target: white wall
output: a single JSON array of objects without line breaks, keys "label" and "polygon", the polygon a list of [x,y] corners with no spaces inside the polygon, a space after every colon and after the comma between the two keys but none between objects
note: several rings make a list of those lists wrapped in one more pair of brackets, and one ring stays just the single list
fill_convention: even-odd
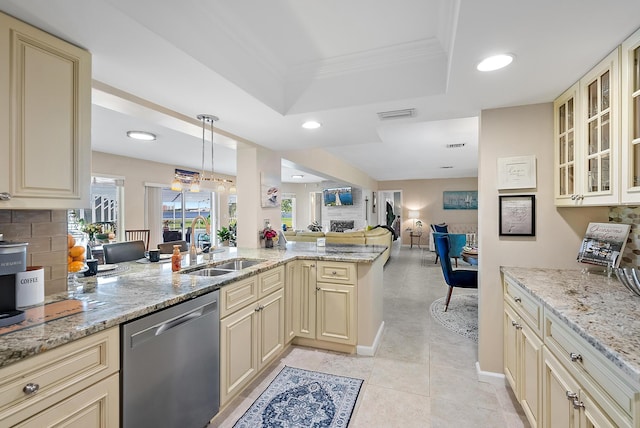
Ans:
[{"label": "white wall", "polygon": [[[542,267],[549,268],[581,268],[575,260],[582,237],[589,221],[608,221],[608,207],[584,208],[555,208],[553,198],[553,109],[551,103],[482,111],[481,115],[479,149],[479,176],[478,180],[479,200],[478,219],[479,223],[479,360],[481,371],[503,373],[502,338],[503,333],[502,322],[502,288],[500,278],[500,266]],[[498,237],[498,194],[536,194],[536,237]],[[497,158],[534,154],[537,159],[537,189],[526,191],[497,191]]]}]

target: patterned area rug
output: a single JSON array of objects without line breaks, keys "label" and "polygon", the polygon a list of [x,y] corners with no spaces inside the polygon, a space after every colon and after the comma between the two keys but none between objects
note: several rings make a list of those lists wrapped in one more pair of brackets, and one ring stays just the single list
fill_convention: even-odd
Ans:
[{"label": "patterned area rug", "polygon": [[234,428],[282,427],[293,428],[308,428],[312,427],[323,428],[346,428],[351,417],[363,380],[306,370],[285,366],[268,387],[235,424]]},{"label": "patterned area rug", "polygon": [[476,294],[455,294],[454,290],[447,312],[444,312],[445,297],[435,300],[430,307],[430,311],[433,318],[446,328],[462,336],[470,339],[477,343],[478,339],[478,300]]}]

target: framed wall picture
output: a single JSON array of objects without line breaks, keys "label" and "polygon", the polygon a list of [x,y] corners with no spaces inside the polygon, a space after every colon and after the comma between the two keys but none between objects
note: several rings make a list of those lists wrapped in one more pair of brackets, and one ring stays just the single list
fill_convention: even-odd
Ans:
[{"label": "framed wall picture", "polygon": [[443,210],[478,210],[478,191],[443,191]]},{"label": "framed wall picture", "polygon": [[262,172],[261,175],[261,205],[263,208],[276,207],[280,207],[280,199],[279,195],[280,179],[275,175],[270,175],[266,173]]},{"label": "framed wall picture", "polygon": [[499,197],[499,236],[535,236],[535,195],[503,195]]},{"label": "framed wall picture", "polygon": [[536,159],[534,155],[524,156],[502,158],[498,158],[497,162],[498,174],[498,182],[497,187],[499,190],[508,189],[515,189],[536,188]]}]

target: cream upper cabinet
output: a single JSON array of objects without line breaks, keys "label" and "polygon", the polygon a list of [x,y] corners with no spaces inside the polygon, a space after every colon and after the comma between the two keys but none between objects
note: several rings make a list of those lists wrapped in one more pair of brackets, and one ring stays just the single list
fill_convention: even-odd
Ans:
[{"label": "cream upper cabinet", "polygon": [[621,180],[622,184],[622,203],[640,203],[640,29],[628,39],[621,45],[621,132],[622,154]]},{"label": "cream upper cabinet", "polygon": [[620,203],[619,175],[620,171],[620,149],[619,140],[620,124],[619,101],[619,74],[620,50],[618,47],[554,102],[555,194],[556,206],[607,205]]},{"label": "cream upper cabinet", "polygon": [[576,181],[576,142],[578,139],[576,135],[580,130],[576,125],[576,111],[579,104],[579,83],[576,83],[555,100],[554,105],[554,144],[555,164],[554,173],[555,195],[556,205],[562,206],[567,205],[571,206],[576,204],[577,192]]},{"label": "cream upper cabinet", "polygon": [[41,208],[83,208],[89,205],[91,149],[91,56],[88,52],[0,12],[0,150],[3,154],[0,158],[0,209]]}]

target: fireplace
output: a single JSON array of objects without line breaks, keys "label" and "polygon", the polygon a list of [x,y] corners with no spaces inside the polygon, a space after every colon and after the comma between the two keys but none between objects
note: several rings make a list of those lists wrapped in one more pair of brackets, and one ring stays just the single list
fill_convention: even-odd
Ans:
[{"label": "fireplace", "polygon": [[330,220],[330,231],[333,232],[344,232],[345,230],[349,230],[354,228],[354,225],[355,221],[353,220]]}]

